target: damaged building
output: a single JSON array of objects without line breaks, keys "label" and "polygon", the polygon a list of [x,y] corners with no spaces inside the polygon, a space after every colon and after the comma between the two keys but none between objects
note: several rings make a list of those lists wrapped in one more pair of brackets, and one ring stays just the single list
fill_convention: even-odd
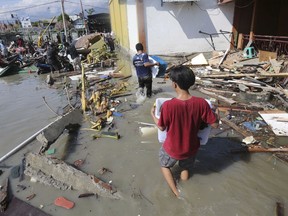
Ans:
[{"label": "damaged building", "polygon": [[171,55],[177,53],[209,52],[213,50],[225,50],[229,47],[243,49],[252,39],[258,48],[269,51],[277,51],[279,54],[287,52],[287,28],[285,22],[287,16],[285,12],[288,7],[288,2],[283,0],[271,1],[267,0],[263,1],[257,0],[210,0],[204,1],[164,0],[154,1],[150,0],[144,1],[133,0],[121,1],[111,0],[110,5],[111,23],[113,32],[115,32],[116,37],[122,47],[129,52],[134,51],[134,47],[137,42],[143,43],[150,54],[167,54]]}]

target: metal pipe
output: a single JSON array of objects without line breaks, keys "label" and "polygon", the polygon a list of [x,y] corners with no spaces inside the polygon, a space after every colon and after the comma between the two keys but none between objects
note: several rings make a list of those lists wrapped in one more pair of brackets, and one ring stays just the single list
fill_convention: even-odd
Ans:
[{"label": "metal pipe", "polygon": [[62,117],[58,117],[57,119],[46,126],[35,133],[31,136],[21,143],[16,147],[0,158],[0,163],[9,157],[13,154],[15,153],[30,142],[31,141],[39,134],[44,130],[53,124],[61,118]]}]

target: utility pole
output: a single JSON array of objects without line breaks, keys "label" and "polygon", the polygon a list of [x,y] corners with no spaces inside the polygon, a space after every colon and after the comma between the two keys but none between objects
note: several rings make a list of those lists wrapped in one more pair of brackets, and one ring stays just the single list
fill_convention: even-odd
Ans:
[{"label": "utility pole", "polygon": [[80,0],[80,2],[82,13],[82,19],[84,26],[86,34],[88,34],[88,29],[85,22],[84,12],[82,2],[82,0]]},{"label": "utility pole", "polygon": [[64,11],[64,0],[60,0],[61,2],[61,9],[62,13],[63,27],[64,29],[65,39],[67,42],[67,33],[65,20]]}]

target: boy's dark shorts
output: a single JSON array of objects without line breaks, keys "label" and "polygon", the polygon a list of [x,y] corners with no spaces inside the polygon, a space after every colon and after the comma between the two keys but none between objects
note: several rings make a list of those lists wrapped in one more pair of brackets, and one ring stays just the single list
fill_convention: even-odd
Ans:
[{"label": "boy's dark shorts", "polygon": [[180,160],[175,159],[169,156],[163,148],[162,146],[159,151],[159,159],[161,167],[171,168],[172,167],[176,164],[177,161],[179,161],[179,165],[181,168],[191,170],[193,168],[196,156],[197,155],[193,155],[192,157],[186,159]]}]

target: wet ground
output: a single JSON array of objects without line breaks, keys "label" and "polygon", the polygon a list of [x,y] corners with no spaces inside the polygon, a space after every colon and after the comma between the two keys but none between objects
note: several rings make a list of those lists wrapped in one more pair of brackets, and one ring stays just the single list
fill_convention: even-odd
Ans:
[{"label": "wet ground", "polygon": [[[81,191],[63,191],[36,183],[30,182],[28,177],[21,182],[17,179],[10,179],[11,185],[11,194],[35,206],[52,215],[58,216],[73,215],[90,215],[113,216],[123,215],[132,216],[158,216],[163,215],[172,216],[176,215],[219,216],[275,215],[276,202],[282,202],[287,210],[288,202],[288,195],[287,180],[288,172],[287,165],[277,159],[269,153],[239,154],[232,154],[230,150],[240,148],[239,136],[236,131],[230,130],[220,133],[220,129],[213,130],[209,142],[201,148],[198,154],[193,175],[187,182],[178,182],[184,200],[179,200],[174,197],[164,180],[160,171],[158,160],[158,151],[160,147],[157,138],[157,130],[152,130],[149,134],[142,136],[139,127],[147,127],[136,122],[153,123],[149,113],[157,97],[172,97],[176,95],[170,87],[170,81],[160,84],[164,79],[156,78],[153,83],[153,87],[155,94],[136,109],[128,110],[130,103],[135,103],[136,98],[135,94],[137,83],[133,77],[129,82],[133,95],[125,98],[119,98],[123,103],[121,110],[125,117],[115,117],[115,127],[121,136],[119,140],[104,138],[93,140],[90,136],[94,133],[86,129],[91,126],[89,122],[85,121],[78,132],[61,136],[58,142],[66,147],[61,150],[63,159],[70,164],[79,159],[86,159],[84,163],[80,168],[84,172],[93,174],[107,182],[111,181],[124,198],[119,201],[100,197],[77,198]],[[54,109],[59,102],[64,102],[65,98],[59,99],[61,91],[48,89],[41,78],[23,77],[16,75],[4,83],[1,79],[1,89],[9,94],[5,97],[6,103],[2,103],[3,94],[1,98],[1,106],[5,113],[1,117],[1,156],[9,150],[54,119],[55,115],[43,104],[42,97],[45,92],[50,90],[50,95],[46,95],[46,99]],[[6,160],[0,166],[13,166],[19,164],[24,154],[30,151],[38,151],[40,147],[39,143],[33,142],[13,156]],[[58,196],[63,196],[76,203],[72,210],[61,209],[52,203]],[[10,174],[10,169],[2,169],[6,172],[0,176],[1,181]],[[97,171],[104,167],[112,171],[101,175]],[[26,201],[26,197],[34,193],[37,195],[32,200]],[[18,183],[26,186],[25,191],[16,187]],[[178,170],[176,166],[173,171],[177,177]],[[193,91],[192,95],[199,95],[198,92]],[[17,98],[19,92],[24,94]]]}]

